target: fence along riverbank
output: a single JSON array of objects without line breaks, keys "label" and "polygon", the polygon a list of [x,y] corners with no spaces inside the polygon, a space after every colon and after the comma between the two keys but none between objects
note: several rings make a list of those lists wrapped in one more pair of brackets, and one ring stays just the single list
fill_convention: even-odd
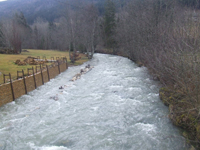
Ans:
[{"label": "fence along riverbank", "polygon": [[0,85],[0,106],[1,106],[10,102],[11,102],[25,94],[36,89],[38,87],[49,81],[50,81],[50,79],[54,78],[62,72],[64,72],[67,68],[68,70],[67,58],[65,57],[61,59],[57,59],[52,65],[41,66],[40,64],[39,69],[36,66],[35,69],[33,67],[27,69],[28,74],[29,75],[25,77],[24,75],[24,71],[18,71],[17,73],[18,75],[17,80],[13,81],[12,82],[11,75],[12,74],[5,75],[4,73],[4,83],[6,77],[9,77],[9,83],[6,83],[2,85]]}]

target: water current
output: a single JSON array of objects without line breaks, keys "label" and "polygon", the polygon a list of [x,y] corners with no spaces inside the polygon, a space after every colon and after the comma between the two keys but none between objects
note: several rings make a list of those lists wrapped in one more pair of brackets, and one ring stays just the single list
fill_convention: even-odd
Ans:
[{"label": "water current", "polygon": [[[117,56],[99,54],[95,54],[93,59],[81,66],[71,67],[49,82],[35,90],[21,97],[14,102],[5,105],[0,108],[0,150],[186,150],[188,147],[185,140],[181,135],[179,130],[173,125],[168,118],[168,109],[159,99],[158,90],[159,92],[159,83],[150,79],[146,67],[138,67],[131,61],[125,58]],[[95,66],[92,70],[74,82],[69,81],[75,74],[79,73],[81,68],[83,68],[88,64]],[[65,89],[58,89],[61,85]]]}]

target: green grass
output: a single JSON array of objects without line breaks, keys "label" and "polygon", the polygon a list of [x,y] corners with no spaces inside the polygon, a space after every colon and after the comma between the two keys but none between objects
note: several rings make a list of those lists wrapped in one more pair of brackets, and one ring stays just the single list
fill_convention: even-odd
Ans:
[{"label": "green grass", "polygon": [[[75,64],[70,64],[69,54],[70,53],[66,52],[51,50],[32,50],[28,49],[29,52],[22,52],[22,53],[17,55],[9,54],[0,54],[0,72],[2,73],[0,76],[0,84],[4,83],[3,82],[3,74],[7,74],[11,73],[11,77],[14,79],[18,78],[17,77],[17,71],[22,71],[23,68],[25,74],[27,74],[27,68],[32,68],[32,66],[31,65],[19,66],[14,63],[17,59],[20,59],[22,61],[28,57],[29,56],[35,57],[40,56],[41,60],[44,57],[48,58],[46,59],[51,59],[51,57],[55,57],[53,58],[56,59],[56,57],[67,57],[68,63],[70,65],[79,65],[89,60],[87,58],[84,54],[79,54],[81,55],[81,59],[75,62]],[[33,65],[34,67],[36,66],[34,65]],[[8,78],[7,76],[6,78]]]}]

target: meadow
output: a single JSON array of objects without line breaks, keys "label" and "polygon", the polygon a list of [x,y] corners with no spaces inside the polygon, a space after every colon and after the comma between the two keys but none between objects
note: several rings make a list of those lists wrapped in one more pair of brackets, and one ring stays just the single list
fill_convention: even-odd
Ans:
[{"label": "meadow", "polygon": [[80,53],[81,59],[77,61],[73,64],[70,63],[69,54],[70,53],[65,51],[47,50],[40,50],[28,49],[27,48],[28,52],[24,52],[24,51],[20,54],[0,54],[0,84],[3,84],[3,74],[11,74],[12,79],[16,79],[17,77],[17,71],[21,71],[24,70],[25,75],[27,72],[27,68],[32,68],[32,66],[35,67],[35,65],[31,65],[17,66],[19,65],[15,64],[15,61],[19,59],[20,60],[22,61],[28,57],[29,56],[38,58],[37,57],[39,56],[41,60],[44,56],[45,58],[51,60],[51,57],[55,57],[53,58],[56,59],[56,57],[62,58],[60,57],[66,57],[68,62],[68,65],[80,65],[88,60],[86,55]]}]

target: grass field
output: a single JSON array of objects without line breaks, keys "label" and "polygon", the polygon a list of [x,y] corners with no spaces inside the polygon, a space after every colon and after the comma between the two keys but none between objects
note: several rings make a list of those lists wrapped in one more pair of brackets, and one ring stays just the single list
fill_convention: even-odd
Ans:
[{"label": "grass field", "polygon": [[[0,54],[0,84],[4,83],[3,82],[3,74],[7,74],[11,73],[11,77],[14,79],[16,79],[17,75],[17,71],[22,71],[22,68],[24,71],[26,75],[27,71],[27,68],[31,68],[32,67],[31,65],[19,66],[14,63],[17,59],[20,59],[21,61],[25,59],[29,56],[35,57],[40,56],[41,60],[44,57],[46,57],[46,59],[51,59],[51,57],[55,57],[53,58],[56,59],[56,57],[67,57],[68,63],[70,65],[72,65],[73,64],[70,64],[69,54],[70,53],[66,52],[51,50],[32,50],[28,49],[29,52],[22,52],[22,53],[17,55],[7,54]],[[89,60],[87,58],[84,54],[79,54],[81,55],[81,59],[77,61],[76,62],[74,65],[79,65]]]}]

